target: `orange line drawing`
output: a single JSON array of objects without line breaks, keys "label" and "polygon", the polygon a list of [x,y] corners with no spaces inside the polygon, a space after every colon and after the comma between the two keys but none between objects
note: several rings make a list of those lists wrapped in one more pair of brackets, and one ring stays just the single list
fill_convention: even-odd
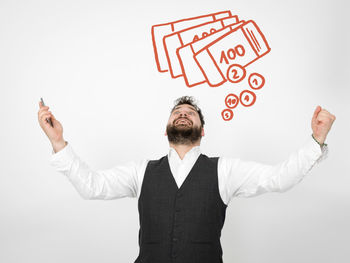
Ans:
[{"label": "orange line drawing", "polygon": [[[159,72],[169,72],[172,78],[183,77],[187,87],[191,88],[201,84],[207,83],[209,87],[216,87],[220,86],[226,82],[236,84],[247,78],[247,71],[246,67],[253,63],[270,52],[271,49],[264,35],[256,23],[252,20],[239,20],[237,15],[232,15],[231,11],[228,10],[220,12],[177,20],[173,22],[153,25],[151,30],[153,47],[157,68]],[[256,94],[249,90],[243,90],[239,96],[232,93],[228,94],[225,99],[226,108],[221,113],[223,120],[228,121],[232,119],[234,115],[232,109],[237,107],[240,104],[245,107],[249,107],[255,104],[256,98]],[[265,84],[265,78],[258,73],[251,73],[248,78],[249,87],[253,90],[261,89]]]},{"label": "orange line drawing", "polygon": [[265,83],[265,79],[261,74],[257,73],[251,73],[248,79],[248,83],[251,88],[255,90],[261,89],[264,85]]},{"label": "orange line drawing", "polygon": [[256,100],[256,96],[254,92],[247,90],[243,90],[240,94],[239,100],[243,106],[248,107],[252,106],[255,102]]},{"label": "orange line drawing", "polygon": [[194,57],[195,53],[202,49],[209,44],[220,37],[234,30],[240,26],[245,22],[243,21],[236,24],[231,25],[221,29],[210,35],[195,42],[190,43],[184,46],[177,49],[177,55],[181,69],[182,73],[181,74],[184,78],[185,82],[188,87],[192,87],[206,82],[206,80],[202,72],[198,66]]},{"label": "orange line drawing", "polygon": [[[232,64],[238,64],[244,67],[246,67],[260,58],[270,52],[270,48],[264,36],[254,21],[250,20],[235,30],[228,33],[215,40],[196,53],[194,57],[197,63],[204,75],[209,85],[210,86],[215,87],[220,85],[227,81],[225,77],[228,69]],[[228,51],[230,50],[234,50],[242,52],[245,55],[235,54],[234,59],[230,59]],[[253,32],[255,39],[253,39],[253,35],[244,33],[246,30]],[[217,64],[214,68],[209,62]],[[239,46],[243,47],[244,50],[235,48]]]},{"label": "orange line drawing", "polygon": [[230,94],[228,94],[225,99],[225,103],[228,108],[232,109],[236,107],[237,107],[238,103],[239,103],[239,99],[238,96],[232,93]]},{"label": "orange line drawing", "polygon": [[230,121],[233,117],[234,114],[232,110],[230,109],[224,109],[221,114],[223,119],[223,120],[228,121]]},{"label": "orange line drawing", "polygon": [[187,18],[179,20],[172,22],[154,25],[153,25],[151,30],[153,47],[158,71],[161,72],[168,72],[168,65],[165,53],[163,46],[163,37],[174,32],[193,26],[201,24],[212,21],[215,21],[227,17],[231,17],[231,11],[221,11],[223,12],[218,12],[206,15],[203,15],[195,17]]},{"label": "orange line drawing", "polygon": [[245,78],[246,74],[246,72],[245,68],[237,64],[233,64],[228,68],[226,77],[227,79],[228,80],[233,83],[237,83],[241,81]]},{"label": "orange line drawing", "polygon": [[168,35],[164,36],[163,41],[164,48],[168,64],[168,68],[173,79],[182,75],[181,67],[178,59],[176,53],[177,49],[187,44],[191,43],[208,36],[212,33],[223,28],[224,27],[238,23],[238,16],[235,16],[213,21],[198,25],[178,31]]}]

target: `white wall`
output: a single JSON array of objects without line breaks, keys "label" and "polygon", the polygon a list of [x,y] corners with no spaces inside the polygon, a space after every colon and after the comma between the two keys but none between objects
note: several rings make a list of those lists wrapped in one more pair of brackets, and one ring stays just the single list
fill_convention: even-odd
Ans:
[{"label": "white wall", "polygon": [[[48,262],[52,263],[61,262],[134,262],[138,253],[138,223],[137,200],[127,198],[113,201],[83,200],[65,177],[48,166],[52,147],[37,122],[38,102],[41,96],[63,126],[65,139],[69,141],[78,155],[94,169],[104,169],[126,161],[160,157],[166,154],[168,145],[164,132],[167,119],[174,100],[181,95],[193,95],[198,99],[206,120],[206,135],[202,142],[202,151],[211,157],[224,155],[273,164],[283,161],[291,153],[299,149],[311,134],[311,118],[316,105],[320,105],[338,117],[326,141],[329,145],[329,157],[313,169],[304,181],[286,193],[271,193],[248,199],[234,199],[229,206],[222,239],[224,262],[247,263],[309,263],[348,262],[350,237],[349,148],[349,107],[345,105],[349,99],[349,4],[346,0],[308,1],[248,1],[122,1],[9,1],[1,0],[0,5],[0,83],[1,93],[0,165],[0,262]],[[181,78],[172,80],[169,75],[157,72],[151,41],[151,25],[223,10],[231,10],[242,19],[253,19],[260,26],[272,49],[269,54],[250,67],[266,77],[265,87],[259,91],[254,107],[236,109],[234,120],[225,123],[220,117],[225,96],[235,89],[230,83],[214,89],[204,85],[188,89]]]}]

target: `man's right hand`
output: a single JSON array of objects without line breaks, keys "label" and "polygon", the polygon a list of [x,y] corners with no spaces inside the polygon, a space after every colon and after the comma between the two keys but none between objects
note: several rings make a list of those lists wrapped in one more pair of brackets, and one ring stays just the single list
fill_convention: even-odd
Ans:
[{"label": "man's right hand", "polygon": [[[57,121],[51,112],[52,111],[48,111],[49,107],[47,106],[43,106],[40,100],[39,102],[39,106],[40,108],[38,112],[38,120],[41,127],[49,139],[55,152],[57,152],[64,148],[66,144],[64,139],[63,136],[63,128],[61,124],[58,120]],[[53,125],[53,127],[51,126],[49,122],[45,121],[50,117]]]}]

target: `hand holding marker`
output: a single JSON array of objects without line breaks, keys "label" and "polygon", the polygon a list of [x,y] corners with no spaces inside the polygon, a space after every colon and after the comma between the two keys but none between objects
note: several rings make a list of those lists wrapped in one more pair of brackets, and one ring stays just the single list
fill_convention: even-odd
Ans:
[{"label": "hand holding marker", "polygon": [[[51,118],[46,118],[46,120],[53,128],[53,124]],[[41,97],[41,102],[43,106],[46,106],[42,98]]]},{"label": "hand holding marker", "polygon": [[63,128],[62,124],[58,121],[49,109],[49,107],[44,105],[44,101],[41,97],[41,101],[39,101],[39,106],[40,108],[38,112],[38,120],[41,127],[49,139],[53,147],[54,152],[57,152],[64,148],[67,144],[63,137]]}]

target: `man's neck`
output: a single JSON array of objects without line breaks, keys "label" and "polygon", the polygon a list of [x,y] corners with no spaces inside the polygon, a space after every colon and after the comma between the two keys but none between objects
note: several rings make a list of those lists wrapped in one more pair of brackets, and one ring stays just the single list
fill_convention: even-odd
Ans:
[{"label": "man's neck", "polygon": [[184,157],[186,153],[190,151],[192,148],[200,145],[200,141],[197,142],[192,144],[175,144],[169,143],[170,147],[173,147],[175,149],[181,160],[183,160]]}]

